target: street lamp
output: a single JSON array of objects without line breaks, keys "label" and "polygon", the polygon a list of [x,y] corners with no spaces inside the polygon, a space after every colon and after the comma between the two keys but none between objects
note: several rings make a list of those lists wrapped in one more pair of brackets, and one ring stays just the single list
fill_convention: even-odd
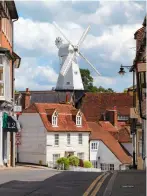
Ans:
[{"label": "street lamp", "polygon": [[[133,71],[133,107],[134,109],[136,104],[135,101],[135,95],[136,97],[135,92],[135,72],[134,68],[131,67],[133,66],[125,66],[121,65],[120,67],[120,71],[118,73],[122,76],[126,73],[124,69],[125,68],[129,69],[130,72]],[[135,154],[135,142],[136,128],[136,120],[134,117],[132,120],[131,131],[131,133],[133,137],[133,168],[135,169],[137,168]]]}]

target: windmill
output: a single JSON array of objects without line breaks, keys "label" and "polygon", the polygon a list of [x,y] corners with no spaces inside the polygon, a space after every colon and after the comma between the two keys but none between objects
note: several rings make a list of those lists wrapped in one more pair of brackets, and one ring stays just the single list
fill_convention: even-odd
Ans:
[{"label": "windmill", "polygon": [[58,37],[56,38],[55,43],[58,49],[59,49],[58,54],[60,61],[61,68],[60,71],[57,82],[56,89],[56,90],[63,91],[61,90],[68,91],[79,91],[79,90],[83,91],[84,89],[82,80],[79,67],[77,60],[77,57],[81,57],[94,69],[96,73],[100,76],[100,74],[97,70],[84,55],[80,52],[80,48],[86,37],[90,29],[90,26],[88,26],[86,30],[83,33],[77,45],[73,45],[71,41],[66,37],[58,25],[54,22],[53,23],[54,25],[57,29],[62,35],[68,43],[66,44],[64,44],[62,38]]}]

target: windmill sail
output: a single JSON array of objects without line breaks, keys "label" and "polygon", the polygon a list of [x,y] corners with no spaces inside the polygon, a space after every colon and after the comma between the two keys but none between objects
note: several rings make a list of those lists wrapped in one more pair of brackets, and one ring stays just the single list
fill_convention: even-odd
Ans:
[{"label": "windmill sail", "polygon": [[69,53],[62,67],[60,72],[63,76],[66,75],[66,74],[68,71],[70,67],[75,56],[75,53]]}]

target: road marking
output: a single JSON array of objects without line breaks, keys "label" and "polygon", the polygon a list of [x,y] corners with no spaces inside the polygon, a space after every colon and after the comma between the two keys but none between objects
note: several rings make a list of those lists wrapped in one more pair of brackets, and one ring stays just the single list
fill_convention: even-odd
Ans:
[{"label": "road marking", "polygon": [[94,187],[100,178],[104,176],[106,174],[104,173],[103,173],[95,179],[91,184],[83,195],[84,196],[88,196],[88,195],[90,192]]},{"label": "road marking", "polygon": [[110,196],[112,192],[113,185],[117,175],[117,171],[114,171],[112,176],[109,181],[107,186],[103,194],[103,196]]},{"label": "road marking", "polygon": [[103,183],[108,176],[109,175],[111,174],[109,173],[108,173],[104,176],[103,176],[101,180],[100,180],[95,188],[90,196],[96,196],[96,195],[98,192]]}]

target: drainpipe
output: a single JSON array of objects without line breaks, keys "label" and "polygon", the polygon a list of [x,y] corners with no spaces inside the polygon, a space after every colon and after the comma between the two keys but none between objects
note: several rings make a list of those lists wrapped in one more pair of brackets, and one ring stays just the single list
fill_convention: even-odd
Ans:
[{"label": "drainpipe", "polygon": [[[14,64],[14,60],[12,60],[12,93],[11,91],[12,97],[12,101],[13,99],[12,103],[13,107],[12,105],[13,109],[13,114],[14,116],[14,111],[15,99],[14,84],[15,80],[14,82],[14,73],[15,69]],[[13,149],[12,152],[12,165],[14,168],[15,164],[15,133],[11,132],[13,133],[9,133],[11,134],[12,142]],[[12,21],[12,53],[14,49],[14,40],[13,42],[14,38],[14,30],[13,25],[14,27],[14,21],[15,23],[18,19],[18,18]],[[17,150],[18,152],[18,149]]]},{"label": "drainpipe", "polygon": [[[135,138],[136,134],[136,119],[133,118],[133,120],[132,124],[133,122],[132,133],[133,139],[132,137],[133,141],[133,169],[137,169],[136,160],[136,154],[135,150],[136,148],[135,149],[136,141],[135,140],[136,136]],[[134,109],[136,105],[135,100],[136,100],[135,97],[136,99],[135,95],[136,97],[135,90],[135,71],[133,68],[133,107]]]}]

